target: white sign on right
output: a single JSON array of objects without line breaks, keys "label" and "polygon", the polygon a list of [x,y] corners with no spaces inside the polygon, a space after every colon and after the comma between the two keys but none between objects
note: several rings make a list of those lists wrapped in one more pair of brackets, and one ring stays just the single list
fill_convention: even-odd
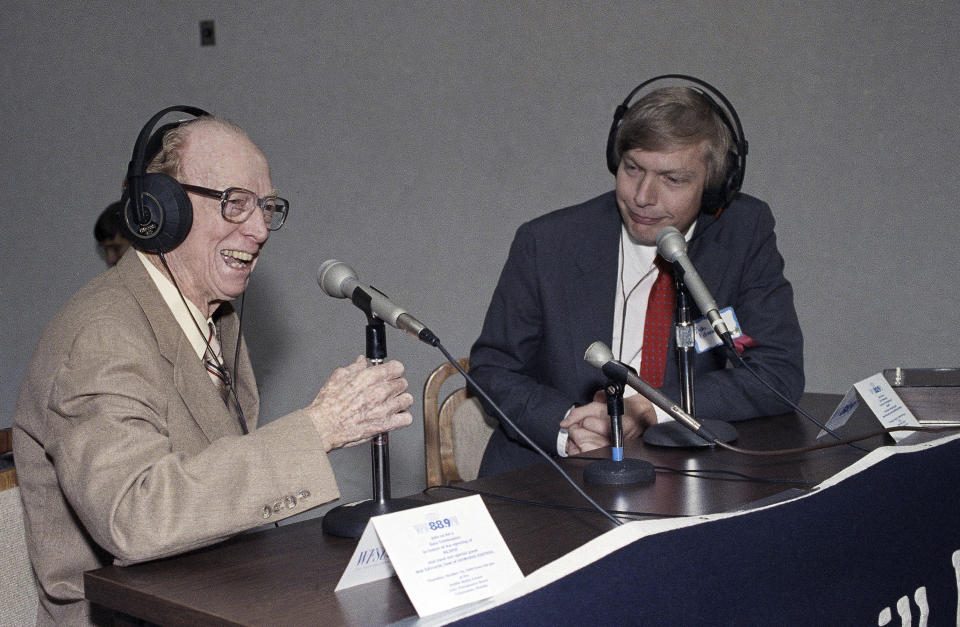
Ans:
[{"label": "white sign on right", "polygon": [[[848,390],[843,399],[826,424],[827,429],[834,430],[840,428],[847,422],[859,403],[858,396],[865,402],[884,427],[919,426],[919,422],[898,396],[881,372],[856,383]],[[910,435],[912,431],[895,431],[890,434],[897,443]],[[826,430],[821,430],[817,437],[820,438],[826,434]]]}]

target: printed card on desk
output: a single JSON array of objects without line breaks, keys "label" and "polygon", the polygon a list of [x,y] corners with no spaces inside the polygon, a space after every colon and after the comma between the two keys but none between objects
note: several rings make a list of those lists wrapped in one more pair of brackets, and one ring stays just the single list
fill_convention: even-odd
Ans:
[{"label": "printed card on desk", "polygon": [[[834,430],[843,426],[853,414],[862,399],[885,428],[901,426],[918,426],[919,422],[898,396],[881,372],[856,383],[848,390],[843,399],[826,424],[827,429]],[[898,442],[912,434],[910,431],[899,431],[889,434]],[[822,438],[827,432],[822,429],[817,437]]]},{"label": "printed card on desk", "polygon": [[[523,575],[479,496],[470,496],[371,518],[351,561],[336,590],[390,576],[394,569],[418,614],[425,616],[491,597],[523,579]],[[390,574],[381,568],[376,574],[372,568],[363,568],[366,562],[378,562],[382,556],[392,565]]]},{"label": "printed card on desk", "polygon": [[373,525],[368,523],[362,535],[347,567],[334,590],[336,591],[394,576],[395,571]]}]

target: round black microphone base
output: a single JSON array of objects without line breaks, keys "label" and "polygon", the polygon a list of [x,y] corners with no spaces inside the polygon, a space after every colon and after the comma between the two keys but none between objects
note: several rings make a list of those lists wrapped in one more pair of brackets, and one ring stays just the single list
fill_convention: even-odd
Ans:
[{"label": "round black microphone base", "polygon": [[[655,446],[692,448],[712,446],[712,443],[700,437],[680,423],[675,421],[671,421],[647,427],[643,434],[644,443]],[[736,429],[730,423],[719,420],[702,420],[700,424],[716,436],[720,442],[731,442],[736,440],[738,436]]]},{"label": "round black microphone base", "polygon": [[611,485],[620,485],[638,483],[649,483],[655,481],[655,471],[652,464],[645,461],[633,459],[625,459],[620,461],[608,460],[599,460],[589,465],[584,471],[584,478],[588,483]]},{"label": "round black microphone base", "polygon": [[361,537],[371,517],[377,516],[424,505],[428,503],[409,499],[389,499],[383,502],[368,500],[337,506],[326,513],[323,518],[322,529],[325,534],[341,537],[356,538]]}]

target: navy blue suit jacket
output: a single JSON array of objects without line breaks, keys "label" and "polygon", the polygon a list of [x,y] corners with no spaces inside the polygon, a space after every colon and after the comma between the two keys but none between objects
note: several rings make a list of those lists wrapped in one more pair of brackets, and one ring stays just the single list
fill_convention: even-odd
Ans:
[{"label": "navy blue suit jacket", "polygon": [[[581,204],[556,211],[522,225],[518,230],[488,310],[481,335],[471,349],[470,374],[519,428],[548,453],[555,454],[559,422],[573,403],[587,403],[606,382],[603,373],[583,360],[585,349],[597,339],[611,345],[621,222],[613,191]],[[687,253],[720,307],[733,307],[743,331],[758,344],[744,351],[743,357],[756,371],[792,401],[799,398],[803,390],[802,335],[794,307],[792,287],[783,275],[784,262],[776,246],[773,215],[765,202],[740,193],[719,218],[701,214]],[[724,350],[716,349],[694,357],[694,386],[697,418],[732,421],[787,412],[789,408],[742,367],[730,368]],[[543,461],[507,425],[500,425],[487,446],[480,472],[481,476]],[[679,402],[679,379],[674,340],[671,336],[663,393]],[[701,316],[693,304],[694,317]]]}]

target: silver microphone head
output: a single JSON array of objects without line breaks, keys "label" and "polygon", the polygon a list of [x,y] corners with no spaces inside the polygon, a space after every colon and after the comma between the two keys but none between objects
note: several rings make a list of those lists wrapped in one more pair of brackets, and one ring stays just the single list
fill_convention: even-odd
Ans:
[{"label": "silver microphone head", "polygon": [[672,226],[669,226],[662,229],[658,234],[656,240],[657,250],[661,257],[670,262],[675,262],[678,256],[686,254],[687,243],[684,237],[679,230]]},{"label": "silver microphone head", "polygon": [[349,296],[343,289],[344,282],[349,279],[357,279],[356,273],[350,266],[343,262],[334,259],[330,259],[323,262],[318,269],[317,282],[324,292],[330,296],[337,298],[345,298]]},{"label": "silver microphone head", "polygon": [[613,360],[614,356],[610,348],[604,343],[600,341],[596,341],[587,348],[584,357],[585,361],[594,367],[601,368],[607,363]]}]

